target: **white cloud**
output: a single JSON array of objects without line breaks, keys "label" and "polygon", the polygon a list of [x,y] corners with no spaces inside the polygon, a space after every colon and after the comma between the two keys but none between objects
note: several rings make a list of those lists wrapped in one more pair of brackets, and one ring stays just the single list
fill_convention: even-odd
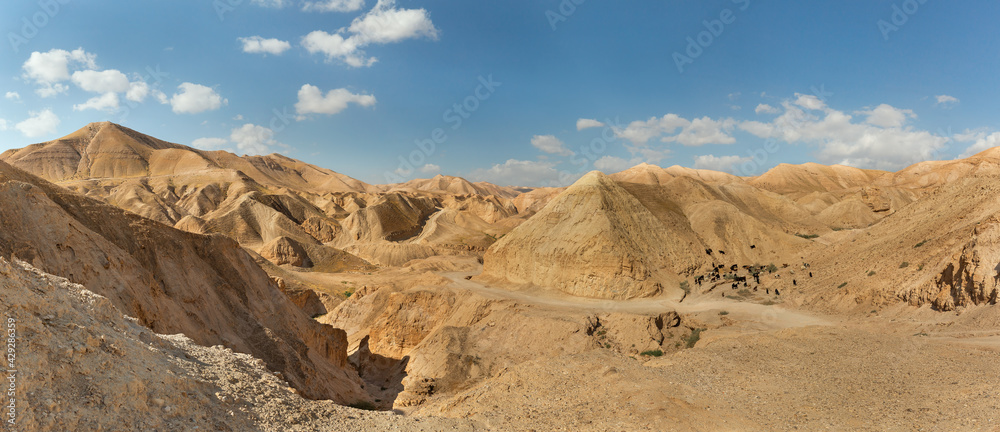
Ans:
[{"label": "white cloud", "polygon": [[578,131],[590,128],[600,127],[604,127],[605,125],[604,123],[596,120],[590,119],[584,119],[582,118],[577,120],[576,126]]},{"label": "white cloud", "polygon": [[234,117],[233,116],[233,120],[237,121],[241,121],[245,119],[244,118],[241,114],[239,114]]},{"label": "white cloud", "polygon": [[729,173],[733,173],[735,171],[734,166],[751,160],[751,157],[742,157],[734,155],[717,157],[713,155],[700,155],[695,158],[694,168],[699,169],[705,169]]},{"label": "white cloud", "polygon": [[945,108],[950,108],[960,103],[959,99],[955,97],[947,95],[938,95],[934,98],[936,99],[936,104]]},{"label": "white cloud", "polygon": [[689,121],[674,114],[668,114],[660,118],[653,117],[645,121],[633,121],[625,129],[616,128],[615,133],[619,138],[623,138],[628,140],[635,144],[644,144],[653,138],[666,134],[672,134],[679,128],[689,125]]},{"label": "white cloud", "polygon": [[5,98],[12,101],[20,101],[21,97],[20,97],[19,93],[18,93],[14,91],[9,91],[5,93]]},{"label": "white cloud", "polygon": [[147,83],[143,81],[137,81],[129,84],[129,86],[126,92],[126,97],[129,101],[138,102],[142,102],[150,94],[151,90]]},{"label": "white cloud", "polygon": [[364,0],[324,0],[315,2],[309,1],[304,3],[302,10],[308,12],[350,12],[360,10],[364,5]]},{"label": "white cloud", "polygon": [[185,82],[178,86],[180,92],[175,94],[170,98],[170,102],[173,112],[179,114],[184,113],[193,114],[211,110],[219,109],[222,105],[228,104],[228,100],[224,99],[211,87]]},{"label": "white cloud", "polygon": [[8,124],[6,120],[4,119],[0,119],[0,131],[4,131],[8,129]]},{"label": "white cloud", "polygon": [[761,103],[755,109],[755,114],[776,114],[780,112],[779,109],[770,105]]},{"label": "white cloud", "polygon": [[366,14],[354,19],[349,27],[332,34],[320,30],[314,31],[303,37],[301,44],[308,52],[325,54],[327,63],[338,59],[353,67],[368,67],[378,61],[375,57],[368,57],[362,48],[371,44],[383,44],[400,42],[404,40],[424,37],[436,40],[438,36],[438,31],[430,19],[429,13],[424,9],[399,9],[395,7],[395,0],[379,0],[375,7]]},{"label": "white cloud", "polygon": [[100,111],[113,112],[117,110],[120,107],[118,95],[112,92],[109,92],[92,98],[82,104],[73,105],[73,111],[81,111],[91,109]]},{"label": "white cloud", "polygon": [[818,162],[830,164],[834,163],[864,168],[895,170],[923,160],[929,160],[948,142],[948,138],[902,126],[907,117],[915,116],[908,110],[899,110],[889,106],[861,112],[867,115],[864,123],[854,122],[852,116],[830,108],[816,97],[796,94],[796,100],[783,102],[784,113],[769,123],[755,122],[741,122],[739,128],[761,138],[774,138],[791,144],[804,143],[818,146]]},{"label": "white cloud", "polygon": [[300,88],[298,95],[298,101],[295,106],[296,110],[299,115],[299,120],[303,120],[306,114],[326,114],[331,115],[336,114],[346,109],[349,103],[353,103],[365,107],[370,107],[376,104],[376,99],[373,95],[355,94],[343,88],[331,90],[324,96],[318,87],[306,84]]},{"label": "white cloud", "polygon": [[826,104],[821,99],[814,95],[810,95],[800,94],[796,93],[797,100],[796,98],[795,104],[809,110],[822,110],[826,108]]},{"label": "white cloud", "polygon": [[979,140],[985,138],[989,132],[987,128],[974,129],[976,130],[967,129],[963,132],[955,134],[951,137],[956,141],[961,142],[971,142]]},{"label": "white cloud", "polygon": [[607,174],[610,174],[622,171],[627,169],[631,166],[630,162],[620,157],[606,155],[593,162],[595,168]]},{"label": "white cloud", "polygon": [[289,42],[273,38],[269,39],[265,39],[260,36],[252,36],[250,37],[242,37],[237,39],[243,44],[242,50],[246,53],[279,55],[292,47]]},{"label": "white cloud", "polygon": [[96,69],[96,55],[85,52],[81,47],[71,52],[59,49],[53,49],[47,52],[33,52],[21,67],[24,71],[23,78],[32,81],[38,86],[36,93],[42,97],[51,97],[68,90],[68,86],[61,83],[70,79],[70,65],[87,69]]},{"label": "white cloud", "polygon": [[441,172],[441,167],[435,164],[425,164],[419,169],[421,173],[426,174],[436,174]]},{"label": "white cloud", "polygon": [[525,186],[554,183],[559,182],[559,172],[554,168],[555,164],[548,162],[511,159],[502,164],[497,164],[488,169],[476,169],[468,176],[476,181],[485,181],[504,186],[508,185]]},{"label": "white cloud", "polygon": [[898,109],[886,104],[881,104],[874,109],[867,111],[859,111],[858,114],[862,114],[867,116],[866,123],[886,128],[901,127],[905,124],[908,118],[916,118],[915,114],[912,110],[906,109]]},{"label": "white cloud", "polygon": [[735,101],[739,99],[742,93],[740,92],[733,92],[735,93],[731,93],[727,96],[730,101]]},{"label": "white cloud", "polygon": [[38,112],[30,112],[29,114],[31,117],[15,125],[15,128],[27,137],[32,138],[41,136],[54,134],[57,130],[60,120],[58,116],[48,109]]},{"label": "white cloud", "polygon": [[228,140],[221,138],[199,138],[192,141],[191,146],[198,149],[204,149],[208,150],[224,148],[225,146],[229,144]]},{"label": "white cloud", "polygon": [[73,73],[71,79],[76,85],[85,91],[96,93],[122,93],[128,91],[130,83],[126,75],[117,70],[110,69],[102,71],[91,70],[77,71]]},{"label": "white cloud", "polygon": [[693,119],[689,124],[685,126],[679,134],[675,136],[662,138],[664,142],[677,142],[686,146],[699,146],[709,144],[732,144],[736,142],[735,138],[729,135],[737,124],[736,120],[730,119],[714,120],[708,117]]},{"label": "white cloud", "polygon": [[231,131],[230,140],[235,143],[238,149],[246,154],[257,155],[261,155],[271,153],[270,146],[280,144],[273,139],[274,133],[271,129],[264,127],[248,123]]},{"label": "white cloud", "polygon": [[967,148],[962,154],[958,156],[959,159],[966,158],[993,147],[1000,146],[1000,132],[996,132],[989,135],[983,135],[978,138],[975,143]]},{"label": "white cloud", "polygon": [[536,148],[548,154],[555,154],[563,156],[569,156],[575,154],[565,147],[564,143],[553,135],[534,135],[531,140],[531,144]]}]

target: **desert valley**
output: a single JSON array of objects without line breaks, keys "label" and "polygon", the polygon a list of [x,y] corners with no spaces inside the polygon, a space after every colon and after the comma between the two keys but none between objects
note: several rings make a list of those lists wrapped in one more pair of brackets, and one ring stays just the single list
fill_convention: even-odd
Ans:
[{"label": "desert valley", "polygon": [[895,172],[811,163],[777,166],[758,176],[742,177],[718,171],[642,164],[611,174],[591,171],[566,188],[510,187],[442,175],[395,184],[371,184],[279,154],[244,156],[172,143],[111,122],[91,123],[65,137],[0,153],[0,303],[16,334],[16,381],[18,430],[423,431],[753,431],[814,430],[899,431],[1000,431],[1000,147],[960,159],[920,162]]}]

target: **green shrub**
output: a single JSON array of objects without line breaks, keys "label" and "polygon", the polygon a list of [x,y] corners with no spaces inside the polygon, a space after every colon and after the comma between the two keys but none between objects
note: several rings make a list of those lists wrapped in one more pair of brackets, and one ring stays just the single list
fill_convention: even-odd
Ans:
[{"label": "green shrub", "polygon": [[918,271],[922,271],[923,267],[924,269],[924,264],[919,264],[918,267]]},{"label": "green shrub", "polygon": [[689,282],[685,280],[680,283],[680,288],[686,293],[690,293],[690,286]]},{"label": "green shrub", "polygon": [[899,268],[905,268],[909,266],[909,263],[905,261],[900,264]]},{"label": "green shrub", "polygon": [[727,311],[721,311],[720,310],[719,315],[724,316],[724,315],[728,315],[730,313]]},{"label": "green shrub", "polygon": [[663,355],[663,354],[662,350],[658,349],[654,350],[646,351],[640,353],[640,355],[645,356],[659,357]]},{"label": "green shrub", "polygon": [[795,235],[802,238],[807,239],[814,239],[819,237],[819,235],[815,234],[806,234],[796,233]]},{"label": "green shrub", "polygon": [[836,288],[840,289],[845,287],[849,283],[845,282],[841,284]]},{"label": "green shrub", "polygon": [[922,246],[926,243],[927,240],[923,240],[915,245],[914,248],[918,248]]},{"label": "green shrub", "polygon": [[687,348],[693,348],[700,339],[700,333],[706,329],[697,328],[692,330],[691,334],[685,339],[685,343]]},{"label": "green shrub", "polygon": [[351,290],[347,290],[343,293],[345,297],[345,298],[349,298],[353,295],[354,291],[353,289]]},{"label": "green shrub", "polygon": [[770,273],[777,271],[777,267],[775,264],[771,263],[767,266],[767,271]]},{"label": "green shrub", "polygon": [[369,402],[365,401],[358,401],[347,405],[353,408],[370,411],[376,411],[377,407],[373,404]]},{"label": "green shrub", "polygon": [[873,270],[872,270],[868,272],[867,276],[869,276],[870,277],[875,275],[877,273]]}]

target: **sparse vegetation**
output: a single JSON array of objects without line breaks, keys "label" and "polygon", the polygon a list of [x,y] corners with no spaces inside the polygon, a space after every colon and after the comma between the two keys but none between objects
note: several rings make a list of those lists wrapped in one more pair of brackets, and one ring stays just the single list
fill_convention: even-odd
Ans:
[{"label": "sparse vegetation", "polygon": [[700,333],[706,329],[700,328],[692,329],[691,333],[685,340],[685,344],[687,348],[693,348],[700,339]]},{"label": "sparse vegetation", "polygon": [[815,234],[806,234],[796,233],[795,235],[802,238],[807,239],[814,239],[819,237],[819,235]]},{"label": "sparse vegetation", "polygon": [[727,311],[720,311],[719,314],[721,316],[727,315],[730,313]]},{"label": "sparse vegetation", "polygon": [[767,271],[770,273],[777,271],[777,267],[774,263],[770,263],[767,267]]},{"label": "sparse vegetation", "polygon": [[349,298],[354,294],[354,290],[352,287],[351,289],[344,291],[343,295],[344,293],[345,298]]},{"label": "sparse vegetation", "polygon": [[909,263],[905,261],[900,264],[899,268],[905,268],[909,266]]},{"label": "sparse vegetation", "polygon": [[778,304],[778,303],[774,301],[769,299],[770,300],[767,300],[762,303],[761,304],[765,306],[769,306],[773,305]]},{"label": "sparse vegetation", "polygon": [[750,290],[745,288],[744,289],[740,289],[738,292],[739,295],[743,297],[748,297],[752,296],[752,294]]},{"label": "sparse vegetation", "polygon": [[919,264],[918,267],[918,271],[922,271],[924,267],[924,264]]},{"label": "sparse vegetation", "polygon": [[845,287],[849,283],[845,282],[841,284],[836,288],[840,289]]},{"label": "sparse vegetation", "polygon": [[691,293],[690,292],[690,286],[689,282],[685,280],[680,283],[680,288],[687,294]]},{"label": "sparse vegetation", "polygon": [[377,407],[373,404],[369,402],[365,401],[358,401],[347,405],[353,408],[370,411],[376,411]]},{"label": "sparse vegetation", "polygon": [[663,354],[662,350],[658,349],[654,350],[651,350],[640,353],[640,355],[645,356],[659,357],[663,355]]},{"label": "sparse vegetation", "polygon": [[869,276],[870,277],[875,275],[877,273],[873,270],[872,270],[868,272],[867,276]]},{"label": "sparse vegetation", "polygon": [[914,248],[918,248],[922,246],[926,243],[927,240],[923,240],[915,245]]}]

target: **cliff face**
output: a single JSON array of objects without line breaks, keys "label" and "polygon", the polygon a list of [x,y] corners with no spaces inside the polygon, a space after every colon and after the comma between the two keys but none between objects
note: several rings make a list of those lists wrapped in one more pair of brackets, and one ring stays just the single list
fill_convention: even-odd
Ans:
[{"label": "cliff face", "polygon": [[48,273],[64,277],[108,298],[123,313],[138,318],[140,323],[158,333],[169,334],[183,333],[203,346],[222,345],[263,359],[271,370],[278,371],[306,397],[325,398],[347,403],[367,399],[356,374],[346,363],[346,336],[344,332],[311,320],[282,293],[268,276],[235,241],[220,235],[208,236],[183,232],[70,192],[0,162],[0,256],[19,258]]},{"label": "cliff face", "polygon": [[938,309],[948,311],[957,307],[987,304],[996,304],[998,299],[998,284],[1000,284],[1000,222],[994,221],[976,226],[971,239],[953,261],[947,264],[937,277],[935,284],[938,291],[931,303]]}]

